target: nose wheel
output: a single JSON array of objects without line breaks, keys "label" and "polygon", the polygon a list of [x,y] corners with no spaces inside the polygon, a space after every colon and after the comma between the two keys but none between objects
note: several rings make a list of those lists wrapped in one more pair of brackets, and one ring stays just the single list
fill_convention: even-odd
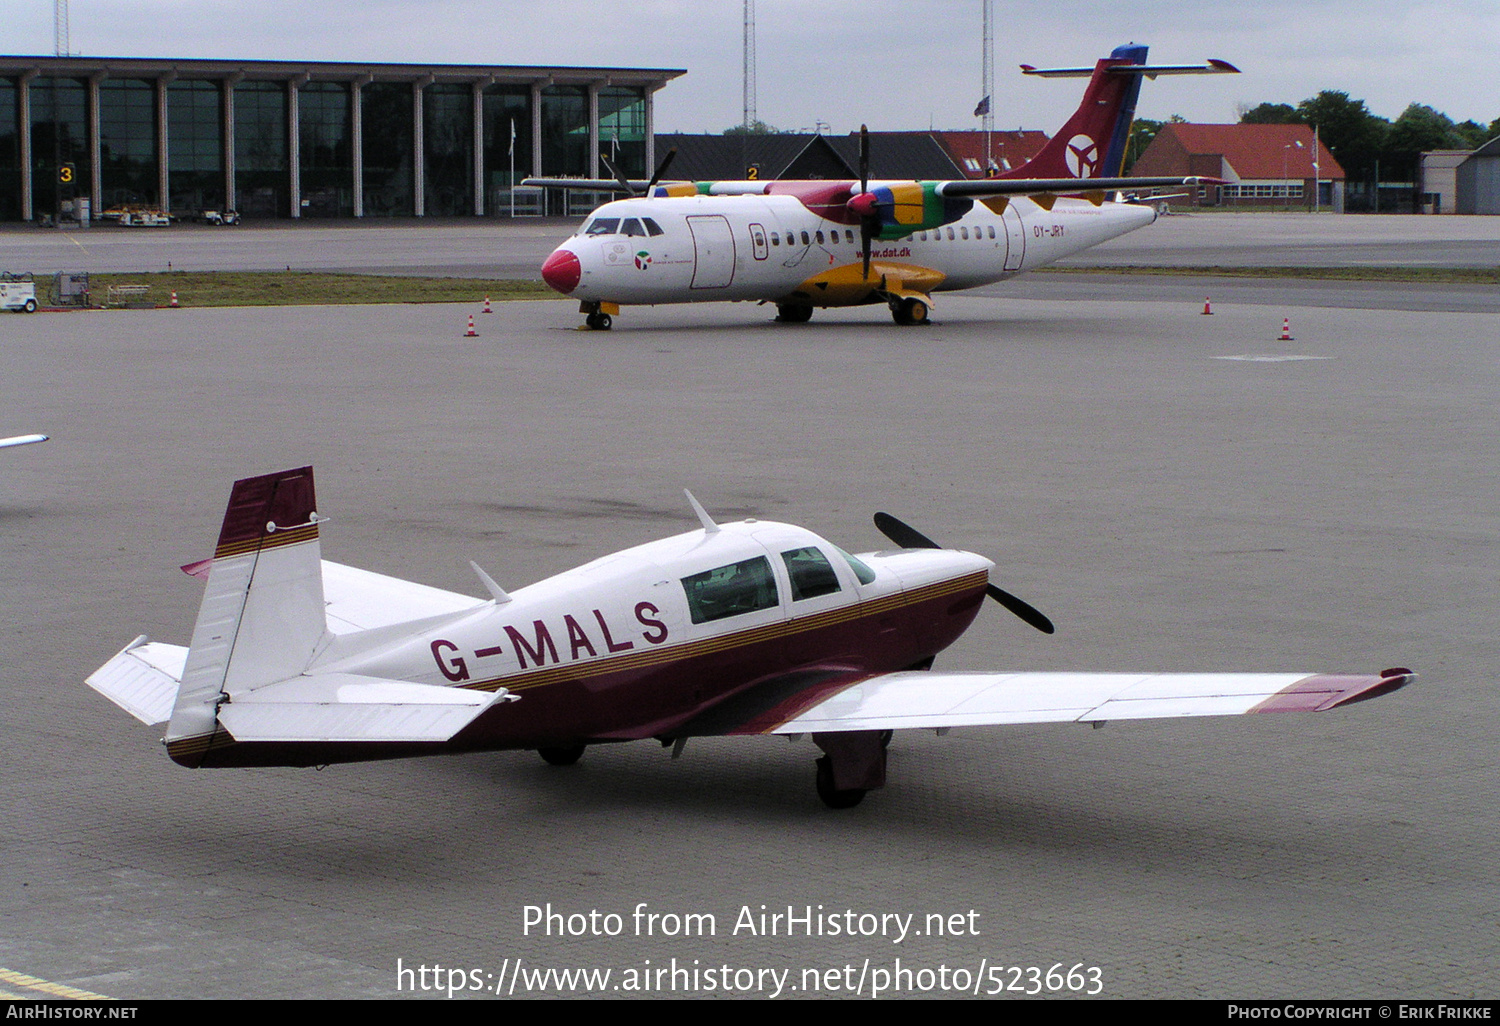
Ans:
[{"label": "nose wheel", "polygon": [[592,330],[601,331],[606,331],[611,329],[612,325],[612,318],[608,313],[600,312],[593,312],[587,316],[585,322],[587,327]]}]

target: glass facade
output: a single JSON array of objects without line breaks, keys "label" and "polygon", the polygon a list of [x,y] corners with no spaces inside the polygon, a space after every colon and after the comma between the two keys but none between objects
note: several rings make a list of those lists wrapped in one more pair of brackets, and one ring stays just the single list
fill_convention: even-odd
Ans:
[{"label": "glass facade", "polygon": [[168,172],[170,211],[177,216],[195,215],[209,209],[223,210],[224,193],[221,91],[218,82],[179,80],[168,83],[167,109]]},{"label": "glass facade", "polygon": [[20,157],[19,108],[19,89],[15,80],[0,78],[0,220],[15,220],[20,218],[21,168]]},{"label": "glass facade", "polygon": [[542,169],[543,176],[587,176],[591,169],[589,154],[589,109],[587,89],[581,86],[551,86],[541,89]]},{"label": "glass facade", "polygon": [[[596,70],[321,63],[290,67],[269,62],[0,56],[0,221],[75,216],[75,200],[95,196],[94,217],[124,208],[167,209],[179,217],[232,207],[247,218],[353,216],[357,192],[362,216],[472,216],[477,208],[490,216],[533,216],[566,202],[576,208],[590,200],[588,193],[514,189],[535,171],[550,177],[600,174],[594,143],[630,177],[646,177],[651,92],[680,71],[612,71],[614,84]],[[538,72],[555,71],[570,84],[537,87]],[[591,94],[597,97],[596,123],[590,118]]]},{"label": "glass facade", "polygon": [[413,85],[401,82],[375,82],[362,88],[362,141],[364,212],[367,216],[413,215],[414,211],[413,140]]},{"label": "glass facade", "polygon": [[287,117],[288,109],[286,84],[278,82],[242,82],[234,86],[234,107],[235,185],[237,210],[245,217],[289,217],[289,191]]},{"label": "glass facade", "polygon": [[153,207],[159,206],[156,158],[157,144],[155,87],[151,80],[105,79],[99,87],[100,156],[102,212],[127,205]]},{"label": "glass facade", "polygon": [[459,216],[473,213],[473,159],[474,151],[473,88],[466,84],[433,84],[426,89],[424,97],[425,213],[429,216]]},{"label": "glass facade", "polygon": [[532,132],[531,89],[527,86],[497,86],[488,87],[484,92],[482,118],[485,173],[486,211],[491,215],[509,213],[509,189],[516,183],[530,176],[532,167]]},{"label": "glass facade", "polygon": [[86,116],[87,92],[84,82],[70,78],[37,77],[30,82],[31,130],[34,216],[55,216],[59,208],[59,167],[70,162],[74,165],[72,181],[61,186],[61,200],[70,206],[75,196],[88,197],[91,191],[91,180]]},{"label": "glass facade", "polygon": [[301,215],[308,217],[352,216],[353,211],[353,178],[350,85],[339,82],[308,82],[299,89]]},{"label": "glass facade", "polygon": [[646,118],[645,93],[643,89],[615,86],[609,86],[599,90],[599,134],[601,151],[607,155],[627,178],[648,178],[651,170],[646,167]]}]

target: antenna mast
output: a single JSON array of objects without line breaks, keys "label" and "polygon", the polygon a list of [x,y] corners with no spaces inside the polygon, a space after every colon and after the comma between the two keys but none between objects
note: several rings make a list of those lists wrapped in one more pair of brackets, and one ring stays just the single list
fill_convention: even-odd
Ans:
[{"label": "antenna mast", "polygon": [[754,0],[744,0],[743,48],[743,125],[748,132],[758,120],[756,98],[756,64]]},{"label": "antenna mast", "polygon": [[994,127],[994,119],[993,110],[995,105],[993,96],[994,86],[993,61],[993,0],[982,0],[983,14],[983,40],[981,96],[985,98],[986,107],[982,116],[982,128],[985,134],[986,165],[985,173],[994,165],[991,138]]},{"label": "antenna mast", "polygon": [[68,0],[54,0],[54,47],[56,56],[70,56]]}]

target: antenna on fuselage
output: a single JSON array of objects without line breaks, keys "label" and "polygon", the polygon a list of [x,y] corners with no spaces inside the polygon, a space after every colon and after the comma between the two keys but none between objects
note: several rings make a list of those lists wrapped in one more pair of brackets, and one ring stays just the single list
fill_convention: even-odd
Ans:
[{"label": "antenna on fuselage", "polygon": [[690,491],[685,488],[684,493],[701,522],[707,535],[711,535],[720,531],[720,527],[711,517]]},{"label": "antenna on fuselage", "polygon": [[474,561],[470,561],[471,566],[497,605],[505,604],[511,601],[511,597]]}]

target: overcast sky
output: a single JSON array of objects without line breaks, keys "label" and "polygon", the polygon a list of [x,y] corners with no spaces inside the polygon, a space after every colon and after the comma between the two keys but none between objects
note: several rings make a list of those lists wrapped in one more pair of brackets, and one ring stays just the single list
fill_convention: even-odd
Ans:
[{"label": "overcast sky", "polygon": [[[1227,4],[1161,0],[999,0],[995,48],[996,127],[1056,130],[1078,102],[1082,81],[1023,78],[1016,65],[1071,66],[1090,64],[1124,41],[1145,42],[1155,63],[1193,63],[1217,56],[1241,68],[1241,76],[1162,78],[1144,84],[1137,116],[1162,119],[1176,113],[1196,122],[1234,122],[1239,108],[1265,101],[1295,103],[1325,89],[1341,89],[1391,120],[1413,101],[1486,125],[1500,115],[1495,62],[1500,45],[1500,3],[1495,0],[1360,0],[1265,0]],[[71,0],[71,51],[91,56],[660,67],[687,70],[657,96],[657,131],[720,131],[741,121],[742,0],[546,0],[532,3],[486,0]],[[819,120],[844,133],[867,121],[872,129],[978,128],[971,113],[981,94],[982,1],[974,0],[757,0],[758,110],[761,120],[786,129],[810,128]],[[8,18],[0,47],[8,54],[51,54],[53,50],[53,0],[1,0]]]}]

